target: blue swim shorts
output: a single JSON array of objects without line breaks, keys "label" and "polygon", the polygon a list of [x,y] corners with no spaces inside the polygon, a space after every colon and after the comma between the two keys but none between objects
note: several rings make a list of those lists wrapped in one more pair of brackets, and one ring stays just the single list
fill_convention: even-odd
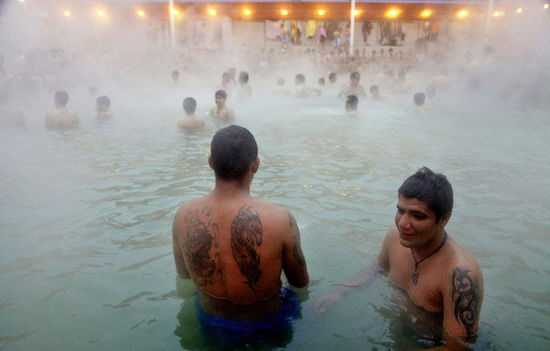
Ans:
[{"label": "blue swim shorts", "polygon": [[293,323],[300,315],[300,301],[297,294],[293,291],[285,287],[281,288],[281,294],[283,301],[283,307],[279,313],[260,321],[235,321],[213,315],[206,312],[201,306],[198,298],[195,299],[195,307],[198,320],[200,324],[203,335],[209,339],[214,339],[218,342],[231,345],[250,341],[254,342],[286,331],[290,329]]}]

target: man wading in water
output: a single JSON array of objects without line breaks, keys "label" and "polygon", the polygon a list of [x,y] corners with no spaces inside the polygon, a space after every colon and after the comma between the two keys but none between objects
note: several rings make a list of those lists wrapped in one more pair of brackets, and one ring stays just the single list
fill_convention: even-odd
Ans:
[{"label": "man wading in water", "polygon": [[448,235],[444,228],[450,218],[453,204],[453,194],[451,185],[443,174],[435,174],[425,166],[406,179],[399,189],[395,225],[389,231],[384,240],[377,262],[359,272],[352,281],[344,285],[338,290],[317,300],[314,308],[323,314],[347,293],[370,285],[379,272],[387,271],[390,280],[396,285],[406,291],[414,304],[428,311],[442,314],[442,332],[444,345],[437,349],[461,350],[468,347],[467,343],[474,341],[477,330],[483,295],[483,280],[481,270],[473,257]]},{"label": "man wading in water", "polygon": [[195,307],[204,334],[221,342],[230,344],[260,340],[265,336],[287,330],[299,313],[299,299],[292,290],[282,286],[281,277],[282,271],[290,284],[296,287],[303,287],[310,283],[305,259],[301,248],[299,228],[292,214],[285,209],[250,197],[251,182],[260,165],[257,144],[252,134],[245,128],[233,125],[217,131],[211,143],[211,154],[208,161],[215,174],[215,188],[210,194],[183,204],[177,212],[173,225],[173,246],[176,266],[179,277],[192,279],[198,290]]}]

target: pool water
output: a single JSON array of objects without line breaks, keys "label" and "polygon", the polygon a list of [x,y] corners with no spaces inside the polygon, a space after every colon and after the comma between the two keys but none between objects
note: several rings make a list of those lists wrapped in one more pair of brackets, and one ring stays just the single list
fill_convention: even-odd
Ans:
[{"label": "pool water", "polygon": [[[266,97],[247,106],[234,104],[239,124],[249,128],[258,141],[261,165],[251,189],[252,196],[290,208],[298,223],[312,283],[301,292],[302,318],[296,322],[291,336],[263,348],[373,350],[409,349],[435,345],[439,332],[437,318],[408,305],[402,294],[384,276],[366,289],[348,296],[324,316],[314,312],[313,301],[352,277],[361,268],[376,259],[383,238],[393,222],[399,184],[422,165],[446,174],[454,188],[455,206],[446,232],[476,257],[484,273],[485,287],[478,342],[473,346],[478,350],[550,349],[550,179],[548,110],[471,99],[472,104],[440,95],[431,102],[427,113],[417,113],[406,99],[389,99],[379,102],[361,101],[357,117],[343,114],[343,101],[325,98],[272,100]],[[189,295],[178,293],[172,252],[171,229],[173,217],[180,203],[208,193],[214,185],[212,171],[208,168],[209,143],[217,127],[208,117],[205,131],[178,132],[174,116],[151,107],[143,111],[120,107],[112,121],[100,124],[84,116],[80,130],[60,133],[43,131],[35,120],[25,132],[1,135],[0,153],[0,350],[62,349],[97,350],[107,349],[184,350],[215,348],[215,344],[200,337]],[[206,113],[208,103],[199,103],[199,113]],[[202,101],[214,102],[209,93]]]}]

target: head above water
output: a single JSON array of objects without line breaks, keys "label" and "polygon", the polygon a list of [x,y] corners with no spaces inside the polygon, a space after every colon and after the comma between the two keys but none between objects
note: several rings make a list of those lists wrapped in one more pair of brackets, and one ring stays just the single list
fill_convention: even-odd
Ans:
[{"label": "head above water", "polygon": [[350,74],[350,81],[354,83],[358,83],[360,80],[360,73],[356,71]]},{"label": "head above water", "polygon": [[54,102],[56,107],[64,107],[67,105],[69,98],[68,93],[65,91],[57,91],[54,96]]},{"label": "head above water", "polygon": [[248,129],[235,125],[231,125],[217,131],[212,140],[211,145],[211,165],[217,178],[228,181],[238,181],[243,180],[256,160],[258,155],[258,148],[254,137]]},{"label": "head above water", "polygon": [[328,78],[330,80],[328,81],[332,83],[336,82],[337,78],[336,74],[335,72],[330,72]]},{"label": "head above water", "polygon": [[414,198],[425,203],[430,210],[434,212],[437,222],[444,218],[451,215],[453,204],[453,192],[451,184],[443,174],[435,173],[427,167],[422,167],[415,173],[407,178],[398,190],[398,196],[410,199]]},{"label": "head above water", "polygon": [[239,83],[245,85],[243,84],[247,84],[249,80],[249,76],[247,72],[245,71],[241,71],[239,74]]},{"label": "head above water", "polygon": [[98,112],[106,112],[109,110],[111,102],[108,96],[101,96],[96,99],[96,108]]},{"label": "head above water", "polygon": [[174,70],[172,73],[172,78],[174,82],[178,81],[179,79],[179,72],[178,70]]},{"label": "head above water", "polygon": [[345,103],[345,107],[346,111],[350,112],[351,111],[357,111],[358,103],[359,100],[357,96],[355,95],[348,95]]},{"label": "head above water", "polygon": [[215,92],[215,98],[219,97],[223,99],[224,100],[228,99],[227,98],[227,92],[224,90],[220,89]]},{"label": "head above water", "polygon": [[425,94],[421,92],[418,92],[414,94],[414,104],[417,106],[423,106],[426,98]]},{"label": "head above water", "polygon": [[191,97],[186,97],[183,101],[183,108],[185,112],[187,115],[191,115],[195,113],[197,103],[195,99]]},{"label": "head above water", "polygon": [[231,76],[229,72],[224,72],[222,75],[222,84],[227,84],[227,83],[231,82]]},{"label": "head above water", "polygon": [[301,84],[305,83],[305,81],[306,79],[304,74],[297,74],[295,77],[295,83],[297,84]]}]

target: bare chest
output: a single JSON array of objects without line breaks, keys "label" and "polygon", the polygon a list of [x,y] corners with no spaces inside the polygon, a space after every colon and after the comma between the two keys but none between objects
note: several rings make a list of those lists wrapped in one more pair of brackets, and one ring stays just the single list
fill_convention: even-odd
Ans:
[{"label": "bare chest", "polygon": [[435,312],[442,312],[443,302],[441,291],[441,287],[442,271],[436,260],[423,262],[418,265],[418,271],[415,285],[413,277],[415,264],[409,249],[404,249],[390,256],[389,279],[396,285],[406,291],[414,304],[428,311]]}]

